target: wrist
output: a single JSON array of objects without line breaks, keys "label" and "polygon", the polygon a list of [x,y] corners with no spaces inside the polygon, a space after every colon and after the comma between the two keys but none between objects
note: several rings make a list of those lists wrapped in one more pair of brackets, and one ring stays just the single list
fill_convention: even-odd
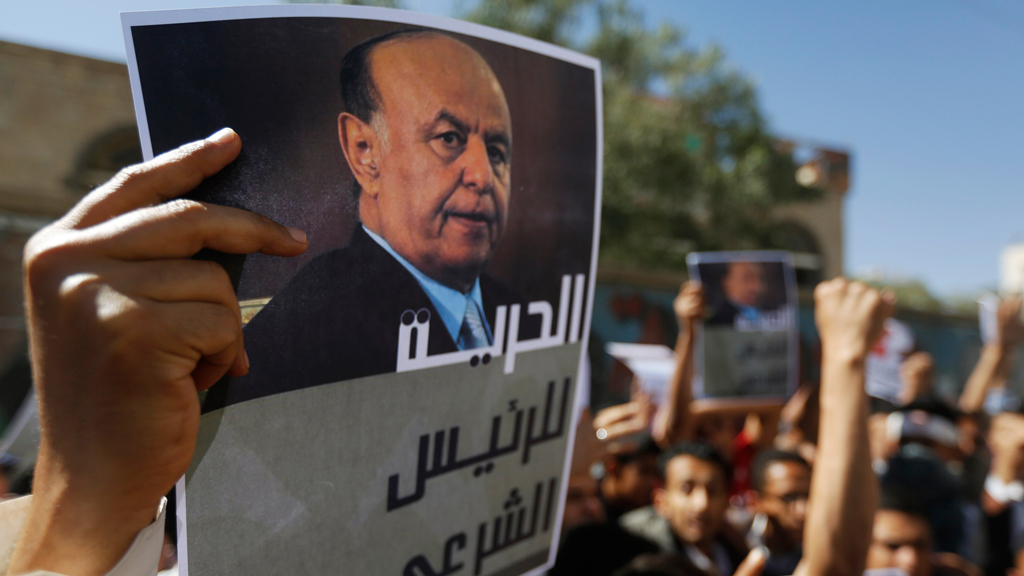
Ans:
[{"label": "wrist", "polygon": [[677,349],[682,345],[686,345],[693,340],[695,333],[695,329],[692,324],[680,323],[677,339],[676,341]]},{"label": "wrist", "polygon": [[822,352],[822,369],[830,365],[850,369],[862,369],[866,361],[867,351],[850,346],[829,346],[823,343]]},{"label": "wrist", "polygon": [[138,533],[154,521],[160,500],[115,494],[113,490],[95,489],[61,471],[60,467],[41,459],[38,464],[33,498],[25,525],[11,559],[10,573],[30,572],[39,570],[78,575],[103,575],[113,568],[128,549]]},{"label": "wrist", "polygon": [[984,486],[986,493],[999,505],[1004,506],[1011,502],[1021,502],[1024,498],[1024,485],[1020,480],[1014,479],[1008,480],[993,473],[986,478]]}]

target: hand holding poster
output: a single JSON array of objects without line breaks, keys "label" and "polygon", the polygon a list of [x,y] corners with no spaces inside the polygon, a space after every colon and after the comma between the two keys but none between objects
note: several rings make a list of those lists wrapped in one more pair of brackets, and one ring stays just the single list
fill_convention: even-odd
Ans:
[{"label": "hand holding poster", "polygon": [[482,27],[403,12],[349,7],[293,6],[125,14],[123,21],[144,152],[147,158],[227,124],[238,132],[244,145],[238,161],[193,193],[192,199],[246,208],[308,231],[310,250],[296,259],[215,257],[230,271],[245,313],[244,337],[251,366],[249,375],[217,383],[204,398],[195,459],[178,488],[179,555],[183,574],[335,574],[339,569],[358,574],[520,574],[545,566],[557,545],[578,378],[589,331],[600,200],[600,81],[597,61],[562,49]]},{"label": "hand holding poster", "polygon": [[694,397],[739,398],[784,398],[795,391],[797,385],[799,344],[796,320],[796,282],[791,257],[787,252],[750,252],[691,253],[687,258],[690,278],[703,284],[705,296],[711,311],[704,322],[698,338]]}]

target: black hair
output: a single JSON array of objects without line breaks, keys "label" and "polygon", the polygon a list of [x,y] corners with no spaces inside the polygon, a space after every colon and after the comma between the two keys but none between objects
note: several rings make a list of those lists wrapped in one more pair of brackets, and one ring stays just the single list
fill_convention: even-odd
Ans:
[{"label": "black hair", "polygon": [[928,521],[927,507],[923,499],[906,487],[897,484],[887,483],[882,483],[881,488],[879,510],[899,512]]},{"label": "black hair", "polygon": [[625,465],[647,455],[659,456],[661,453],[661,449],[649,434],[644,434],[639,440],[638,446],[633,450],[629,450],[614,454],[613,457],[620,465]]},{"label": "black hair", "polygon": [[346,110],[368,124],[380,105],[380,95],[373,80],[369,62],[369,58],[375,48],[382,43],[401,38],[431,35],[444,35],[438,32],[417,28],[406,28],[372,37],[358,44],[347,52],[342,59],[340,73],[341,93]]},{"label": "black hair", "polygon": [[726,484],[731,483],[732,473],[732,467],[722,454],[712,444],[702,441],[695,442],[680,442],[662,453],[659,459],[658,465],[660,475],[665,478],[667,468],[672,459],[682,456],[690,456],[718,466],[723,473]]},{"label": "black hair", "polygon": [[[418,28],[405,28],[369,38],[350,49],[342,58],[339,77],[343,103],[346,111],[369,125],[380,106],[380,94],[374,82],[369,60],[374,49],[381,44],[396,39],[430,35],[444,35],[437,32]],[[352,191],[354,197],[358,198],[361,191],[358,181],[353,174]]]},{"label": "black hair", "polygon": [[765,485],[767,468],[772,464],[778,462],[791,462],[804,466],[807,470],[811,470],[811,465],[802,457],[797,453],[775,449],[768,449],[759,453],[754,460],[751,471],[751,484],[754,490],[759,493],[763,492]]},{"label": "black hair", "polygon": [[940,417],[946,419],[954,424],[958,421],[960,414],[958,410],[946,403],[935,399],[918,399],[898,409],[899,412],[923,411],[931,415]]}]

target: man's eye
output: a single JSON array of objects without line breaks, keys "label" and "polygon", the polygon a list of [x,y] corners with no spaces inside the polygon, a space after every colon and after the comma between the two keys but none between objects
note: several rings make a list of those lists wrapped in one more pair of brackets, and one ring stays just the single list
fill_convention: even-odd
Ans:
[{"label": "man's eye", "polygon": [[454,132],[447,132],[440,135],[439,138],[447,145],[452,146],[457,145],[461,143],[461,137],[458,133]]},{"label": "man's eye", "polygon": [[506,155],[504,151],[500,148],[496,146],[488,146],[488,152],[492,162],[504,164],[506,161]]}]

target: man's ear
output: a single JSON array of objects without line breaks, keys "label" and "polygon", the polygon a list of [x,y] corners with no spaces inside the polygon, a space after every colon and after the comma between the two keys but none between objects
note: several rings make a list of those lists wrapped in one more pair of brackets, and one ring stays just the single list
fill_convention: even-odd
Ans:
[{"label": "man's ear", "polygon": [[352,114],[345,112],[338,116],[338,129],[340,144],[350,169],[364,192],[376,197],[378,190],[380,149],[378,136],[372,126]]}]

